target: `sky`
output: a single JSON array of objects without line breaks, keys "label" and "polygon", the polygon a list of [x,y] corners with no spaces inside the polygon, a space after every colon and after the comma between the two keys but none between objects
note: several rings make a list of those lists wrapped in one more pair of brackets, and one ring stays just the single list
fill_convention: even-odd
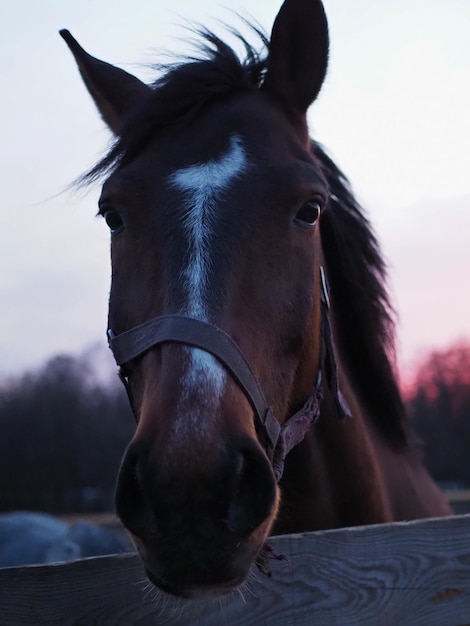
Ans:
[{"label": "sky", "polygon": [[[0,99],[0,185],[0,375],[14,374],[35,367],[57,353],[80,353],[98,342],[105,344],[107,297],[109,289],[109,237],[106,225],[95,217],[99,184],[86,193],[70,190],[70,183],[100,157],[111,139],[79,77],[72,57],[57,31],[67,27],[90,53],[150,81],[153,75],[146,65],[161,58],[161,51],[183,52],[189,50],[183,24],[190,19],[220,31],[219,21],[240,24],[233,12],[256,19],[268,31],[281,3],[273,0],[217,2],[213,0],[118,0],[44,1],[20,0],[5,7],[0,24],[2,95]],[[313,137],[324,144],[348,177],[373,224],[390,265],[391,293],[400,319],[397,328],[400,365],[406,370],[427,351],[470,336],[470,156],[470,2],[466,0],[354,0],[324,0],[330,24],[331,52],[328,80],[308,116]]]}]

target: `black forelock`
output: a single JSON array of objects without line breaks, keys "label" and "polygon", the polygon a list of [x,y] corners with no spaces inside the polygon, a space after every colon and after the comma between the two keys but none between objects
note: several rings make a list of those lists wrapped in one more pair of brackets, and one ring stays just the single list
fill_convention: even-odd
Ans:
[{"label": "black forelock", "polygon": [[148,141],[158,135],[161,130],[177,124],[185,123],[195,116],[205,107],[217,100],[234,92],[259,88],[263,81],[267,65],[268,38],[258,26],[246,23],[257,39],[257,46],[253,45],[242,34],[232,29],[228,30],[242,46],[243,52],[239,54],[223,40],[208,29],[202,28],[193,31],[198,35],[197,54],[172,63],[153,65],[154,69],[159,73],[159,77],[153,82],[148,97],[129,113],[124,121],[122,131],[106,155],[88,172],[80,179],[79,184],[89,184],[114,170],[118,165],[129,161],[142,151]]}]

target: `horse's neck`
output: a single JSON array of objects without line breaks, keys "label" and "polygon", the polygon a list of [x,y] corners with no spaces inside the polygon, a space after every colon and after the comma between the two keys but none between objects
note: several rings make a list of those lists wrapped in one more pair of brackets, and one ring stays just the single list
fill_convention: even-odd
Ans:
[{"label": "horse's neck", "polygon": [[351,419],[340,420],[333,407],[332,399],[326,394],[322,404],[320,417],[303,442],[291,451],[286,459],[285,471],[281,484],[282,493],[280,514],[273,532],[279,533],[302,532],[330,528],[391,521],[392,516],[385,491],[381,472],[364,414],[347,382],[343,379],[341,386],[353,414]]}]

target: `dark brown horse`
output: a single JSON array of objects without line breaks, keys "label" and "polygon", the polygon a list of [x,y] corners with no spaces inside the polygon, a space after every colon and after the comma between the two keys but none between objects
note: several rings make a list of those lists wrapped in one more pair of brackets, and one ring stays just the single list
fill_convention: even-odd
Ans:
[{"label": "dark brown horse", "polygon": [[328,64],[328,26],[320,0],[285,0],[274,25],[266,56],[260,55],[241,37],[247,56],[241,60],[228,45],[209,32],[201,33],[204,43],[201,57],[173,65],[150,87],[121,70],[87,55],[67,31],[62,31],[102,117],[117,138],[112,149],[86,177],[87,182],[106,174],[99,210],[111,230],[112,281],[109,308],[109,338],[137,420],[137,429],[123,459],[116,491],[117,512],[134,539],[152,583],[167,591],[186,597],[229,590],[240,584],[261,554],[269,533],[287,533],[450,514],[450,508],[416,456],[394,373],[393,316],[385,286],[385,265],[375,238],[342,173],[308,133],[305,113],[321,89]]}]

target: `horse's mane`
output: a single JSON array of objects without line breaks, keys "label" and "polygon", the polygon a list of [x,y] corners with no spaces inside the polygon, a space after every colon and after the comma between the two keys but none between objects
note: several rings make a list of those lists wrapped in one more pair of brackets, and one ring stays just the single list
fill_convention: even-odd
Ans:
[{"label": "horse's mane", "polygon": [[331,291],[331,298],[338,348],[354,386],[364,404],[369,410],[371,419],[390,442],[398,445],[407,444],[409,436],[403,403],[398,386],[395,369],[395,334],[394,311],[386,288],[387,268],[378,243],[370,224],[353,194],[349,181],[317,142],[312,142],[312,150],[319,160],[330,189],[329,203],[320,220],[321,237]]},{"label": "horse's mane", "polygon": [[[392,444],[403,445],[408,441],[407,427],[404,409],[395,376],[394,333],[393,311],[386,289],[386,266],[374,234],[353,194],[347,179],[318,143],[312,143],[312,150],[319,161],[328,181],[331,193],[329,205],[321,219],[322,242],[329,278],[338,348],[355,388],[377,427]],[[263,81],[267,65],[268,38],[259,28],[249,25],[262,44],[262,52],[249,43],[243,35],[231,30],[246,52],[242,58],[227,43],[205,28],[197,31],[202,43],[198,45],[200,54],[172,64],[156,66],[161,75],[153,84],[148,96],[124,121],[122,132],[108,152],[80,181],[87,184],[131,160],[140,153],[148,141],[169,126],[186,122],[209,104],[234,92],[259,88]]]}]

